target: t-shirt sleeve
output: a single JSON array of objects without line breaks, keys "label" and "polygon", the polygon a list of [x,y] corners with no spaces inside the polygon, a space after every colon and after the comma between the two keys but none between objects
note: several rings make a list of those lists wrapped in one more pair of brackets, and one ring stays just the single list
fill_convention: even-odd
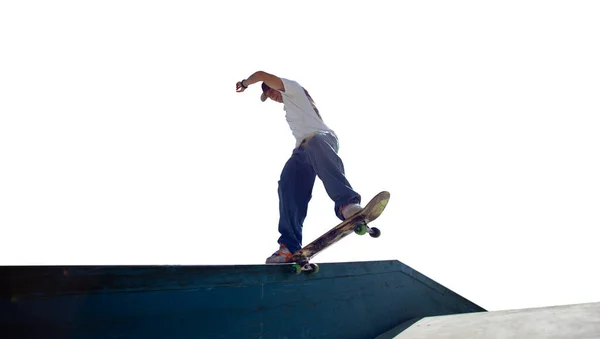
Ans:
[{"label": "t-shirt sleeve", "polygon": [[285,92],[282,92],[282,94],[291,98],[296,98],[300,94],[304,94],[304,91],[302,87],[295,81],[283,78],[279,78],[281,79],[284,86]]}]

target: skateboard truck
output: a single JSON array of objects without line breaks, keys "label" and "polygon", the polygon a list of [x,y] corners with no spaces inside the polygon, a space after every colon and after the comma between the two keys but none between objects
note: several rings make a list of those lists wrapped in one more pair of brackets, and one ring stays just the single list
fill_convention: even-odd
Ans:
[{"label": "skateboard truck", "polygon": [[358,223],[357,223],[354,229],[355,233],[359,235],[363,235],[367,233],[369,233],[370,236],[374,238],[378,238],[381,234],[381,232],[378,228],[374,227],[369,227],[366,223],[362,222]]},{"label": "skateboard truck", "polygon": [[305,271],[309,272],[309,274],[315,274],[319,272],[319,267],[317,264],[313,263],[309,263],[308,261],[303,261],[305,262],[296,263],[292,264],[291,267],[292,272],[298,275]]}]

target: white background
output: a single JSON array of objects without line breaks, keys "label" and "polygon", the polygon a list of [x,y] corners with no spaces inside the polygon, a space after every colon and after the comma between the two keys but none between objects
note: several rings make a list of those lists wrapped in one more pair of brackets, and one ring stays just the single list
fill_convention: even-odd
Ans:
[{"label": "white background", "polygon": [[[425,1],[411,2],[126,1],[5,1],[0,6],[0,219],[1,232],[0,263],[5,265],[96,264],[260,264],[276,249],[278,213],[277,181],[294,143],[280,103],[259,101],[260,85],[236,94],[235,83],[259,70],[298,81],[311,92],[327,124],[338,133],[347,176],[366,201],[383,189],[393,194],[387,210],[376,223],[383,233],[379,239],[351,236],[317,256],[317,262],[399,260],[488,310],[600,301],[597,230],[600,225],[600,100],[600,5],[595,1]],[[321,182],[317,180],[303,234],[307,243],[338,223]]]}]

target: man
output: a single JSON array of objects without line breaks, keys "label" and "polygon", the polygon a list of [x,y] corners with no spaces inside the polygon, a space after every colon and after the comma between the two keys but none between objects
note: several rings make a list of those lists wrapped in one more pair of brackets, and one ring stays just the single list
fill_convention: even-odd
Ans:
[{"label": "man", "polygon": [[286,263],[294,252],[302,248],[302,230],[313,188],[316,176],[322,180],[326,191],[335,204],[335,214],[340,220],[344,220],[361,210],[361,196],[353,190],[345,176],[343,164],[338,154],[339,146],[337,136],[324,122],[313,100],[307,91],[295,81],[282,78],[259,70],[246,79],[236,83],[236,92],[243,92],[249,86],[258,82],[262,82],[261,102],[269,99],[282,104],[286,114],[285,116],[296,142],[291,156],[284,166],[278,183],[279,205],[279,231],[281,235],[278,241],[280,248],[267,259],[266,263]]}]

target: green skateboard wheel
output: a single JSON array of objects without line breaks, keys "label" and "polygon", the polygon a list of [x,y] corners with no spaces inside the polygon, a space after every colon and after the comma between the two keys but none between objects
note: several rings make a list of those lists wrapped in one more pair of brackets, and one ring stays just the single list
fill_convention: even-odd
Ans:
[{"label": "green skateboard wheel", "polygon": [[359,235],[363,235],[367,233],[367,228],[366,224],[362,223],[361,224],[357,224],[355,227],[355,233]]}]

